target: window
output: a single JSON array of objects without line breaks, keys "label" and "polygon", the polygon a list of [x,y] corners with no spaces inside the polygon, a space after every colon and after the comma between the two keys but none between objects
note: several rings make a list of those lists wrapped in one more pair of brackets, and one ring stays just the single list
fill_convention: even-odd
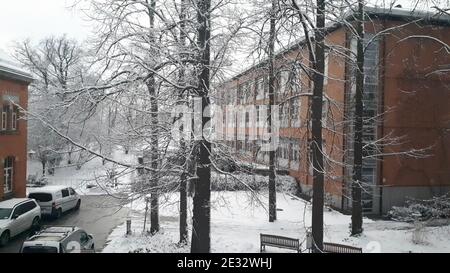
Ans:
[{"label": "window", "polygon": [[323,99],[322,108],[322,125],[323,127],[327,127],[328,123],[328,114],[330,110],[329,100],[326,98]]},{"label": "window", "polygon": [[63,199],[64,197],[68,197],[69,196],[69,192],[68,189],[63,189],[62,191],[62,195]]},{"label": "window", "polygon": [[326,50],[325,54],[325,58],[324,75],[324,84],[325,86],[328,82],[329,72],[329,68],[330,54],[329,50]]},{"label": "window", "polygon": [[279,110],[280,127],[283,128],[287,128],[289,124],[289,108],[287,104],[284,103],[280,105]]},{"label": "window", "polygon": [[13,215],[12,213],[13,218],[16,218],[20,216],[26,212],[26,209],[25,205],[27,204],[22,204],[18,206],[14,209]]},{"label": "window", "polygon": [[257,94],[256,99],[259,100],[264,98],[264,81],[262,77],[258,79],[256,85],[256,90]]},{"label": "window", "polygon": [[299,123],[300,119],[299,114],[299,107],[300,109],[299,103],[299,99],[298,97],[293,99],[290,102],[290,111],[291,127],[299,127]]},{"label": "window", "polygon": [[256,107],[256,121],[258,126],[259,126],[260,118],[260,110],[258,104]]},{"label": "window", "polygon": [[7,130],[7,122],[8,106],[3,106],[1,116],[1,130]]},{"label": "window", "polygon": [[58,253],[58,248],[54,247],[40,246],[28,246],[23,248],[22,253]]},{"label": "window", "polygon": [[289,71],[283,70],[285,71],[281,71],[279,75],[279,93],[282,94],[286,94],[288,90],[287,88],[287,84],[289,75]]},{"label": "window", "polygon": [[5,208],[0,208],[0,220],[10,219],[9,218],[11,214],[12,210],[13,209]]},{"label": "window", "polygon": [[11,119],[11,128],[12,130],[16,130],[17,128],[17,110],[15,106],[12,112]]},{"label": "window", "polygon": [[49,202],[53,199],[51,194],[49,193],[42,193],[34,192],[36,193],[31,193],[29,194],[29,198],[35,199],[36,201],[41,202]]},{"label": "window", "polygon": [[12,192],[13,188],[14,170],[14,157],[7,157],[4,161],[4,193],[8,193]]},{"label": "window", "polygon": [[30,211],[35,208],[36,208],[36,206],[35,202],[31,202],[33,201],[29,202],[28,202],[22,205],[23,207],[23,211],[21,212],[26,213]]},{"label": "window", "polygon": [[70,188],[69,189],[70,195],[76,195],[76,193],[74,189]]},{"label": "window", "polygon": [[269,98],[269,76],[267,76],[265,77],[264,86],[264,97],[265,99]]}]

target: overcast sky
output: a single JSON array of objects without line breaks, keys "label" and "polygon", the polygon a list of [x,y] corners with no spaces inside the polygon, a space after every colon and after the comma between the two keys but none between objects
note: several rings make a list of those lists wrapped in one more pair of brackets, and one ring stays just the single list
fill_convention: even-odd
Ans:
[{"label": "overcast sky", "polygon": [[[2,0],[0,8],[1,9],[0,24],[0,48],[9,53],[11,52],[11,47],[14,41],[19,41],[28,38],[34,40],[38,40],[51,35],[60,35],[66,33],[70,37],[79,40],[85,40],[91,30],[90,23],[82,19],[82,14],[73,9],[70,9],[70,5],[75,1],[73,0]],[[395,0],[405,6],[416,0]],[[392,0],[371,0],[371,2],[383,3],[389,2]]]},{"label": "overcast sky", "polygon": [[33,40],[37,40],[50,35],[57,35],[66,33],[71,37],[80,40],[86,39],[90,30],[88,22],[84,21],[79,13],[73,10],[68,8],[73,1],[63,0],[12,0],[8,1],[2,0],[0,10],[1,10],[0,21],[0,48],[7,52],[11,52],[11,47],[14,41],[29,38]]}]

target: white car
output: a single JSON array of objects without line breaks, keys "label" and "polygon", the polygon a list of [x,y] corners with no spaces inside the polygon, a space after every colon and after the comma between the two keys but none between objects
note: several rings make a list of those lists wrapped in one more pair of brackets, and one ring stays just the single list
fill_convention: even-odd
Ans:
[{"label": "white car", "polygon": [[81,204],[81,198],[73,188],[65,186],[44,186],[46,187],[36,188],[30,189],[28,197],[36,200],[40,206],[43,215],[48,215],[57,218],[61,217],[62,213],[73,209],[78,210]]},{"label": "white car", "polygon": [[11,238],[31,228],[38,229],[39,227],[41,216],[41,210],[39,206],[36,201],[28,198],[16,198],[1,202],[0,203],[0,246],[3,246],[7,244]]},{"label": "white car", "polygon": [[88,234],[82,229],[72,226],[54,226],[52,227],[46,227],[28,239],[22,244],[21,253],[72,253],[95,252],[93,235]]}]

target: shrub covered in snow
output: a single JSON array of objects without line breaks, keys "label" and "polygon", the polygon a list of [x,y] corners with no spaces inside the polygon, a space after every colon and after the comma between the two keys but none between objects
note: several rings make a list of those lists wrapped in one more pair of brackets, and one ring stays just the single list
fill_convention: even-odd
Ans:
[{"label": "shrub covered in snow", "polygon": [[389,211],[388,215],[391,219],[401,221],[407,222],[424,221],[433,219],[446,218],[450,218],[450,195],[448,192],[447,194],[439,197],[434,197],[429,200],[408,200],[405,207],[394,207]]},{"label": "shrub covered in snow", "polygon": [[[248,173],[235,173],[231,175],[220,174],[213,172],[212,177],[211,186],[213,191],[245,191],[250,189],[256,191],[262,191],[268,189],[268,176],[246,174]],[[277,187],[277,191],[282,192],[286,192],[296,194],[297,190],[297,184],[294,178],[290,176],[277,176],[276,179]]]}]

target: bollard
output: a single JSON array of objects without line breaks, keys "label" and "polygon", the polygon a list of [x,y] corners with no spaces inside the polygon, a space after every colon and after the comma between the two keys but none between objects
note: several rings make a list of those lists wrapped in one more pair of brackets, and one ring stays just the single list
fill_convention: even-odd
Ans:
[{"label": "bollard", "polygon": [[126,235],[130,235],[132,234],[131,229],[131,219],[127,219],[126,224]]}]

